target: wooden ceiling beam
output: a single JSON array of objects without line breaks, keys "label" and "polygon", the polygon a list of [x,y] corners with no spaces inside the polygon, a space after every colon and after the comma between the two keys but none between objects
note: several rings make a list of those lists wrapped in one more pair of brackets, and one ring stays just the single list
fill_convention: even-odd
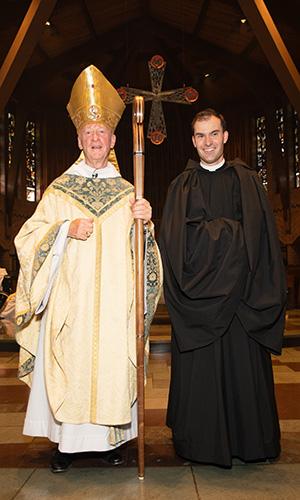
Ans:
[{"label": "wooden ceiling beam", "polygon": [[[101,50],[104,51],[110,50],[114,42],[124,38],[128,31],[137,35],[138,32],[147,34],[148,38],[159,36],[160,38],[169,39],[176,41],[181,40],[181,33],[175,28],[150,17],[134,19],[127,24],[110,31],[109,38],[106,33],[97,37],[97,44],[92,40],[78,47],[73,48],[46,62],[33,67],[24,72],[23,78],[33,83],[36,81],[39,85],[47,81],[56,74],[68,68],[76,66],[88,54],[90,60],[99,50],[98,46],[101,45]],[[261,73],[261,66],[250,61],[246,61],[241,57],[208,42],[200,38],[195,37],[186,33],[185,38],[186,48],[192,51],[197,58],[203,59],[203,54],[208,57],[213,58],[213,61],[228,67],[228,64],[239,72],[245,72],[248,74]],[[198,51],[199,43],[201,46],[201,52]]]},{"label": "wooden ceiling beam", "polygon": [[[185,43],[186,49],[191,53],[195,66],[199,60],[200,61],[206,60],[218,65],[219,67],[231,72],[238,78],[243,80],[244,84],[248,86],[256,95],[259,94],[261,86],[261,79],[262,77],[268,81],[271,73],[260,65],[246,59],[241,56],[228,51],[210,43],[205,40],[186,33],[185,36]],[[178,32],[175,28],[166,25],[155,20],[154,23],[156,35],[166,37],[164,39],[179,40]]]},{"label": "wooden ceiling beam", "polygon": [[261,47],[265,54],[284,91],[288,97],[291,103],[300,117],[300,75],[275,25],[263,0],[238,0],[241,7],[257,38]]},{"label": "wooden ceiling beam", "polygon": [[[15,96],[20,99],[26,94],[30,84],[32,95],[35,99],[40,89],[57,74],[62,74],[67,71],[73,72],[77,66],[78,71],[86,65],[91,64],[99,53],[98,47],[101,46],[101,53],[110,52],[120,45],[121,39],[125,40],[128,32],[136,34],[130,38],[135,45],[137,39],[141,39],[147,35],[147,40],[156,39],[165,40],[167,45],[170,41],[180,43],[181,37],[181,32],[175,28],[150,17],[143,17],[131,21],[127,24],[110,31],[110,37],[105,33],[97,38],[97,43],[93,40],[38,65],[27,70],[20,81]],[[185,34],[185,49],[191,53],[194,67],[203,60],[212,61],[216,65],[228,72],[233,73],[237,79],[243,83],[257,99],[261,93],[261,102],[265,104],[266,98],[264,89],[261,85],[261,77],[278,90],[270,70],[265,71],[263,67],[244,58],[212,44],[198,37],[191,35]],[[271,87],[268,93],[272,93]],[[192,85],[193,81],[188,83]]]},{"label": "wooden ceiling beam", "polygon": [[36,45],[36,49],[40,56],[45,60],[49,60],[50,58],[49,56],[44,49],[43,49],[39,43]]},{"label": "wooden ceiling beam", "polygon": [[93,22],[92,17],[89,10],[86,0],[81,0],[82,9],[84,13],[85,18],[90,31],[93,38],[96,39],[98,35]]},{"label": "wooden ceiling beam", "polygon": [[18,94],[22,94],[22,89],[32,82],[32,85],[39,87],[56,75],[64,71],[77,66],[88,58],[89,60],[93,60],[94,56],[99,53],[99,48],[101,45],[101,53],[112,49],[117,40],[121,39],[125,40],[128,31],[139,29],[143,32],[145,25],[145,18],[140,18],[132,21],[125,25],[119,26],[109,32],[109,37],[106,32],[87,42],[77,47],[71,49],[55,57],[44,63],[32,67],[25,71],[18,85]]},{"label": "wooden ceiling beam", "polygon": [[2,113],[34,49],[43,31],[45,24],[52,12],[57,0],[32,0],[27,12],[9,51],[0,69],[0,113]]},{"label": "wooden ceiling beam", "polygon": [[252,52],[258,45],[258,43],[256,37],[253,37],[246,47],[244,49],[240,54],[240,56],[244,57],[248,57]]},{"label": "wooden ceiling beam", "polygon": [[211,0],[199,0],[198,3],[199,12],[198,14],[198,18],[193,31],[193,36],[197,36],[201,30],[202,24],[206,16],[207,10],[208,10],[209,2]]}]

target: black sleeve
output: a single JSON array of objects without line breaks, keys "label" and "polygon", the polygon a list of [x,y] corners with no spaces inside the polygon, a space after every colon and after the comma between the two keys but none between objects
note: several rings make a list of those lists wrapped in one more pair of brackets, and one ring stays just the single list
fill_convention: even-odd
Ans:
[{"label": "black sleeve", "polygon": [[238,315],[249,335],[272,352],[278,355],[281,351],[284,328],[286,297],[286,281],[280,246],[273,214],[266,193],[255,172],[250,175],[242,168],[239,173],[242,189],[242,197],[244,236],[249,264],[249,270],[244,293],[238,311]]}]

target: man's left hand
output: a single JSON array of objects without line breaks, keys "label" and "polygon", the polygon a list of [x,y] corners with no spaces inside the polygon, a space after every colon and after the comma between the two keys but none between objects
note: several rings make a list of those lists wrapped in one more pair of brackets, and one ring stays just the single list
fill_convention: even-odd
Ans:
[{"label": "man's left hand", "polygon": [[146,223],[151,219],[152,213],[152,208],[150,204],[147,200],[143,198],[139,200],[134,201],[136,200],[134,198],[130,198],[130,201],[132,213],[134,218],[137,219],[141,219]]}]

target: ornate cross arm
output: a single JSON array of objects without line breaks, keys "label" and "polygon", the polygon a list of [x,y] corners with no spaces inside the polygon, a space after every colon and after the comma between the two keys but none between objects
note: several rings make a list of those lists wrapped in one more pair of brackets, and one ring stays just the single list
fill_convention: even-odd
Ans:
[{"label": "ornate cross arm", "polygon": [[159,93],[128,87],[120,87],[118,91],[125,104],[131,104],[134,100],[137,95],[143,96],[145,101],[161,101],[178,103],[185,104],[190,104],[198,100],[198,92],[191,87],[185,87],[172,90],[168,91],[159,92]]},{"label": "ornate cross arm", "polygon": [[126,87],[120,87],[119,89],[118,87],[118,92],[125,104],[129,104],[133,103],[136,96],[143,96],[145,101],[150,101],[154,99],[155,98],[155,94],[154,92],[142,90],[134,88]]},{"label": "ornate cross arm", "polygon": [[166,91],[160,93],[160,99],[161,101],[177,103],[184,104],[190,104],[197,101],[198,97],[198,92],[194,89],[191,87],[182,87],[184,88],[179,88],[174,90]]},{"label": "ornate cross arm", "polygon": [[185,87],[167,91],[161,91],[166,63],[161,55],[155,55],[148,63],[150,74],[152,91],[148,91],[129,87],[120,87],[118,91],[125,104],[129,104],[135,101],[134,100],[135,96],[143,96],[145,101],[152,101],[152,105],[151,109],[147,135],[151,142],[157,145],[162,143],[167,136],[165,121],[162,106],[162,101],[183,104],[191,104],[197,101],[198,97],[198,91],[191,87]]}]

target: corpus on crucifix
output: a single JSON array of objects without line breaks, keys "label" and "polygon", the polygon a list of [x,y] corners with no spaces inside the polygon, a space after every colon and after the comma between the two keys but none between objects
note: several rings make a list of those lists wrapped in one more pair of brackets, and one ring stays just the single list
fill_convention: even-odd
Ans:
[{"label": "corpus on crucifix", "polygon": [[191,104],[198,100],[198,91],[191,87],[184,87],[172,90],[162,91],[162,86],[166,64],[166,62],[161,55],[154,55],[148,63],[150,75],[152,91],[148,91],[129,87],[120,87],[118,91],[125,104],[133,103],[135,96],[143,96],[145,101],[152,101],[150,116],[148,127],[147,136],[153,144],[160,145],[167,136],[166,127],[162,106],[162,101],[184,104]]}]

